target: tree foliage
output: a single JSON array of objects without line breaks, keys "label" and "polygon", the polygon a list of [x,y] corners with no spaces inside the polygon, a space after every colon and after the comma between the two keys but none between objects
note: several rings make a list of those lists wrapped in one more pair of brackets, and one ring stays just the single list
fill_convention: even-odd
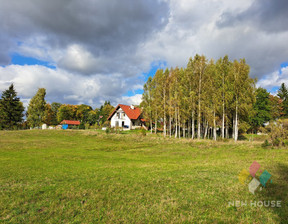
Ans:
[{"label": "tree foliage", "polygon": [[0,129],[12,129],[14,128],[21,122],[24,115],[23,112],[24,112],[24,108],[23,104],[18,97],[13,84],[11,84],[7,90],[3,91],[0,101]]},{"label": "tree foliage", "polygon": [[288,91],[286,86],[285,83],[282,83],[278,91],[277,96],[280,98],[282,102],[281,101],[283,115],[284,117],[288,117]]},{"label": "tree foliage", "polygon": [[30,100],[27,113],[27,120],[30,126],[33,127],[38,127],[44,122],[44,118],[46,106],[45,95],[46,97],[46,89],[44,88],[39,88],[37,92],[34,97]]},{"label": "tree foliage", "polygon": [[254,113],[252,117],[251,118],[251,123],[253,127],[257,129],[265,123],[271,120],[271,107],[270,94],[266,89],[259,87],[256,91],[256,101],[254,105],[253,104]]},{"label": "tree foliage", "polygon": [[231,132],[235,140],[238,140],[239,122],[248,122],[247,118],[251,111],[255,100],[254,94],[255,90],[255,80],[249,77],[249,65],[247,65],[245,59],[233,62],[229,61],[228,56],[219,59],[216,63],[212,60],[208,61],[205,56],[195,55],[195,58],[190,58],[186,68],[174,68],[163,70],[161,69],[157,70],[155,76],[148,79],[144,86],[144,91],[141,106],[143,107],[144,115],[156,133],[158,124],[161,124],[161,129],[164,136],[174,134],[175,137],[210,138],[217,139],[217,131],[220,127],[222,138],[228,137]]}]

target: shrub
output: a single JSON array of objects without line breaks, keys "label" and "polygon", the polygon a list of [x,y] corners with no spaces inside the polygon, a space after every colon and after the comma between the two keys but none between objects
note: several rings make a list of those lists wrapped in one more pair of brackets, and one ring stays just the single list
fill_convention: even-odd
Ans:
[{"label": "shrub", "polygon": [[283,144],[286,148],[288,145],[288,140],[286,139],[283,140]]},{"label": "shrub", "polygon": [[271,124],[267,126],[267,129],[270,140],[271,138],[272,146],[282,146],[286,144],[286,140],[288,140],[288,123],[287,119],[282,120],[280,119],[277,121],[271,122]]},{"label": "shrub", "polygon": [[79,129],[85,129],[85,124],[81,122],[79,126]]},{"label": "shrub", "polygon": [[276,138],[272,140],[272,145],[275,146],[280,146],[281,141],[280,140],[279,138]]},{"label": "shrub", "polygon": [[264,144],[263,142],[261,146],[264,148],[269,147],[267,146],[271,146],[270,145],[267,139],[264,141]]},{"label": "shrub", "polygon": [[88,130],[86,129],[90,129],[90,124],[88,123],[85,124],[85,129]]},{"label": "shrub", "polygon": [[146,136],[147,133],[145,129],[143,128],[142,127],[141,132],[142,136]]},{"label": "shrub", "polygon": [[106,134],[110,134],[111,132],[111,130],[108,126],[105,131]]}]

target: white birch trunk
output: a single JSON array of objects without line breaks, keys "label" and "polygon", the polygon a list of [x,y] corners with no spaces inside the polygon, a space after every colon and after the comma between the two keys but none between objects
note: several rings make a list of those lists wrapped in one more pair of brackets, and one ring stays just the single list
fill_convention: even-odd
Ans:
[{"label": "white birch trunk", "polygon": [[177,108],[175,108],[175,138],[177,138],[177,129],[178,131],[177,126],[177,121],[178,123],[177,118]]},{"label": "white birch trunk", "polygon": [[225,136],[225,110],[224,112],[225,108],[224,103],[223,101],[223,107],[222,122],[222,128],[221,129],[222,135],[221,136],[223,140]]},{"label": "white birch trunk", "polygon": [[179,128],[181,128],[180,115],[180,110],[178,107],[178,119],[179,123],[178,130],[178,136],[180,140],[181,129]]},{"label": "white birch trunk", "polygon": [[169,118],[169,137],[171,138],[172,133],[172,129],[171,124],[172,126],[172,119],[170,115]]},{"label": "white birch trunk", "polygon": [[164,100],[163,105],[164,103],[164,109],[163,107],[164,111],[164,115],[162,116],[164,116],[164,120],[162,121],[164,121],[164,125],[163,132],[164,137],[166,137],[166,89],[165,91],[166,86],[164,86],[164,91],[163,96],[164,94]]},{"label": "white birch trunk", "polygon": [[157,113],[156,111],[155,124],[155,134],[157,134]]},{"label": "white birch trunk", "polygon": [[183,122],[183,138],[185,138],[185,133],[186,135],[185,131],[186,126],[185,128],[186,125],[185,122]]},{"label": "white birch trunk", "polygon": [[235,119],[235,130],[234,137],[235,143],[238,139],[238,100],[236,97],[236,104]]},{"label": "white birch trunk", "polygon": [[192,111],[192,134],[191,138],[194,139],[195,135],[195,125],[194,122],[195,124],[194,115],[194,111]]},{"label": "white birch trunk", "polygon": [[216,125],[216,121],[215,110],[213,112],[213,140],[216,141],[217,139]]}]

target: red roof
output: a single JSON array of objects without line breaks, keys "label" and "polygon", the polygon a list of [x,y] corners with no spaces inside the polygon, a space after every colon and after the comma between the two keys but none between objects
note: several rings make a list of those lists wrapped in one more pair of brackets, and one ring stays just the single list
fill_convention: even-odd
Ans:
[{"label": "red roof", "polygon": [[60,124],[64,124],[73,125],[80,125],[80,121],[67,120],[63,120]]},{"label": "red roof", "polygon": [[141,109],[137,107],[134,107],[134,109],[131,108],[131,106],[120,104],[118,104],[114,110],[110,115],[108,118],[109,121],[111,118],[118,109],[121,108],[130,119],[138,119],[138,118],[141,114]]}]

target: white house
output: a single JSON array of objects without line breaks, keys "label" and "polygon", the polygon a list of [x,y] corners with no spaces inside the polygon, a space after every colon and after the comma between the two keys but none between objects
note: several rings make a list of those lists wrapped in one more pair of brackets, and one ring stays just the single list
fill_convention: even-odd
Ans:
[{"label": "white house", "polygon": [[112,112],[108,118],[108,120],[110,120],[111,127],[122,127],[127,130],[129,130],[142,127],[143,125],[144,127],[144,121],[145,120],[141,119],[141,109],[132,105],[131,106],[120,104],[119,103],[113,112]]}]

